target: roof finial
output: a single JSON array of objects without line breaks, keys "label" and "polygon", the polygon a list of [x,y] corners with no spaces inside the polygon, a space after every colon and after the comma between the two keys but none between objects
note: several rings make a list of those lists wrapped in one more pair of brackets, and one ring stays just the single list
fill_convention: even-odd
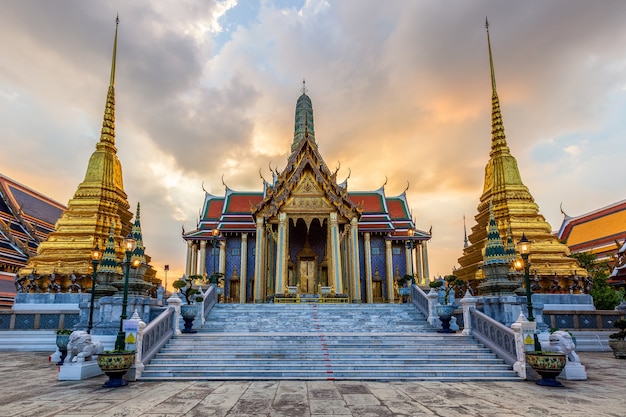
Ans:
[{"label": "roof finial", "polygon": [[491,47],[490,43],[489,26],[487,18],[486,17],[485,27],[487,32],[488,42],[489,57],[490,63],[491,77],[492,85],[492,89],[494,96],[496,93],[496,85],[494,68],[493,63]]},{"label": "roof finial", "polygon": [[306,87],[306,82],[304,78],[302,82],[303,85],[301,90],[302,94],[306,94],[308,91]]},{"label": "roof finial", "polygon": [[116,58],[117,36],[119,21],[119,13],[116,17],[116,29],[115,33],[113,50],[112,63],[110,81],[110,86],[114,86],[115,76]]}]

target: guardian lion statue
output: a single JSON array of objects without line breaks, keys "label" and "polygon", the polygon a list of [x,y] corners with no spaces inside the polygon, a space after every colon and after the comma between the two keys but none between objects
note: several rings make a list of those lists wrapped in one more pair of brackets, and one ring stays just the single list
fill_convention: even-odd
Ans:
[{"label": "guardian lion statue", "polygon": [[580,363],[580,360],[578,356],[575,351],[576,346],[571,336],[568,332],[564,331],[554,331],[549,337],[550,351],[556,352],[560,352],[565,353],[568,362]]},{"label": "guardian lion statue", "polygon": [[82,362],[91,360],[93,355],[97,355],[103,352],[103,345],[100,341],[92,342],[91,335],[85,331],[75,331],[70,335],[67,347],[68,355],[66,362]]}]

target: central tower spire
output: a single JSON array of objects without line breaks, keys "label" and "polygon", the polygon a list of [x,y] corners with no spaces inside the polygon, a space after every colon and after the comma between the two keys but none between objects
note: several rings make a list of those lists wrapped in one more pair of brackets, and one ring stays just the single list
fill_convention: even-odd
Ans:
[{"label": "central tower spire", "polygon": [[307,136],[314,144],[315,142],[313,111],[311,99],[306,94],[307,90],[305,80],[302,81],[303,85],[301,90],[302,94],[297,101],[295,115],[295,120],[294,139],[291,147],[291,151],[294,152],[298,147],[301,141]]}]

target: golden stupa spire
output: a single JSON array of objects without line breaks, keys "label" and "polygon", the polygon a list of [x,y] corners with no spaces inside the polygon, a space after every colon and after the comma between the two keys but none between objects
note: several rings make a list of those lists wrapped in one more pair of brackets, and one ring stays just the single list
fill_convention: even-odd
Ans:
[{"label": "golden stupa spire", "polygon": [[100,138],[96,145],[96,149],[90,157],[84,180],[78,187],[66,210],[57,222],[55,229],[38,248],[38,255],[30,259],[26,267],[22,268],[19,273],[20,278],[34,272],[43,277],[54,272],[63,279],[63,275],[76,274],[88,274],[91,263],[90,252],[97,245],[104,248],[109,237],[109,229],[113,223],[114,232],[115,250],[118,260],[123,258],[122,240],[131,230],[132,214],[123,185],[121,164],[116,154],[115,141],[115,94],[114,87],[118,29],[119,19],[116,17],[116,24],[110,77]]},{"label": "golden stupa spire", "polygon": [[[531,258],[532,269],[538,276],[549,277],[553,280],[555,274],[560,277],[573,276],[577,271],[581,274],[577,261],[566,256],[570,253],[567,247],[559,242],[551,232],[551,227],[539,213],[539,209],[527,187],[523,184],[516,160],[507,144],[499,100],[496,88],[495,73],[490,38],[488,21],[486,21],[487,36],[492,92],[492,121],[490,158],[485,168],[484,186],[478,207],[478,213],[475,217],[476,222],[468,239],[472,244],[464,248],[462,257],[458,260],[461,267],[455,271],[455,275],[470,281],[483,278],[480,268],[484,261],[484,251],[488,238],[487,234],[491,205],[501,236],[507,233],[513,242],[519,241],[523,233],[534,243]],[[506,230],[509,226],[511,231]]]}]

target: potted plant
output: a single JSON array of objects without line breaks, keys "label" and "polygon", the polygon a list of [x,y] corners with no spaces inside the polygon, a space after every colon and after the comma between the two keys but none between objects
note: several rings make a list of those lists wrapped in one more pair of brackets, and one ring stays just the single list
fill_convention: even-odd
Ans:
[{"label": "potted plant", "polygon": [[464,284],[464,281],[453,275],[448,275],[442,280],[433,281],[428,285],[432,288],[438,291],[442,286],[444,291],[443,303],[437,304],[436,309],[437,313],[442,323],[442,329],[438,330],[438,332],[445,333],[452,333],[455,331],[450,329],[450,321],[455,309],[454,305],[450,303],[450,293],[453,288],[457,288]]},{"label": "potted plant", "polygon": [[612,349],[615,357],[619,359],[626,359],[626,319],[620,319],[614,322],[614,327],[618,328],[620,331],[609,335],[609,345]]},{"label": "potted plant", "polygon": [[135,360],[136,351],[132,350],[113,350],[109,351],[105,351],[98,355],[98,364],[101,369],[110,379],[102,386],[109,388],[118,387],[127,385],[127,381],[123,377],[133,364]]},{"label": "potted plant", "polygon": [[58,348],[61,353],[61,356],[59,362],[57,362],[57,365],[63,365],[65,359],[67,355],[67,346],[69,342],[69,338],[73,330],[69,329],[57,329],[56,332],[56,344]]},{"label": "potted plant", "polygon": [[198,305],[191,302],[202,302],[203,300],[198,289],[193,287],[193,283],[195,279],[201,278],[201,276],[192,275],[188,277],[183,277],[175,281],[172,285],[176,289],[183,295],[187,303],[187,304],[181,306],[181,312],[184,322],[184,326],[183,333],[195,333],[196,331],[192,329],[193,322],[198,312]]},{"label": "potted plant", "polygon": [[536,381],[536,384],[544,386],[560,387],[564,386],[555,378],[564,370],[566,363],[566,354],[562,352],[534,351],[529,351],[525,353],[527,363],[541,376],[540,380]]}]

